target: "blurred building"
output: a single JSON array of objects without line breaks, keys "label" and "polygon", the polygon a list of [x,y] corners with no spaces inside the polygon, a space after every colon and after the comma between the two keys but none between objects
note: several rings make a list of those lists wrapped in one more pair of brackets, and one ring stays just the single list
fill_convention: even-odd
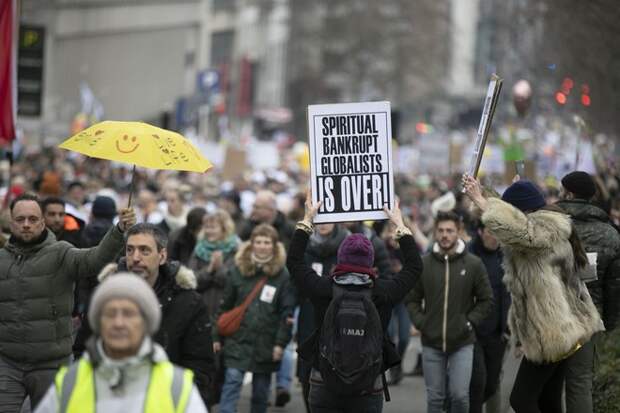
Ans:
[{"label": "blurred building", "polygon": [[[555,54],[557,44],[569,28],[552,19],[562,11],[555,0],[536,2],[529,0],[424,0],[414,1],[392,0],[311,0],[22,0],[20,21],[27,38],[43,38],[42,48],[24,51],[23,58],[43,52],[42,84],[35,79],[20,79],[20,127],[45,137],[66,137],[78,113],[87,112],[89,121],[95,118],[145,120],[176,129],[193,128],[199,135],[211,138],[244,139],[252,135],[268,139],[279,131],[291,132],[301,140],[306,136],[306,108],[308,104],[376,100],[391,100],[399,128],[397,138],[407,143],[416,137],[416,124],[455,127],[477,126],[489,76],[496,71],[507,82],[498,116],[509,115],[509,87],[520,78],[530,79],[536,91],[532,112],[558,111],[553,96],[567,72],[555,71],[555,61],[571,63],[571,53]],[[605,64],[591,58],[575,74],[576,81],[591,81],[593,106],[603,115],[611,111],[598,96],[603,80],[591,77],[593,63]],[[38,74],[26,66],[42,59],[22,58],[21,74]],[[547,56],[540,57],[540,50],[556,47]],[[558,26],[563,30],[544,30]]]},{"label": "blurred building", "polygon": [[[20,22],[23,29],[34,31],[44,39],[43,79],[40,110],[21,113],[19,124],[27,131],[53,138],[66,136],[76,114],[87,111],[89,121],[92,115],[118,120],[143,120],[169,127],[195,127],[205,134],[233,125],[235,135],[252,128],[256,113],[268,120],[287,121],[291,113],[282,109],[285,104],[286,43],[288,35],[288,9],[286,0],[269,2],[268,8],[253,1],[207,0],[23,0]],[[99,104],[97,113],[93,109],[92,100]]]}]

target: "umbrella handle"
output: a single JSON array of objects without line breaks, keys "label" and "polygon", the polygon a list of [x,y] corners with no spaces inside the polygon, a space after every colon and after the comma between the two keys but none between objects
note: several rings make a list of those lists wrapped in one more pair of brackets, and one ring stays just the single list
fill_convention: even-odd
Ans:
[{"label": "umbrella handle", "polygon": [[131,208],[131,205],[132,197],[134,189],[135,181],[135,176],[136,166],[134,163],[132,170],[132,176],[130,190],[127,209],[128,208]]}]

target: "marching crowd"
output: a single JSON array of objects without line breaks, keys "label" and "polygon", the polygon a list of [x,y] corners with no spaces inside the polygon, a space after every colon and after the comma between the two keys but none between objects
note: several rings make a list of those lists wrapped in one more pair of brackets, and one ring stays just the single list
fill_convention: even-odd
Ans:
[{"label": "marching crowd", "polygon": [[306,195],[307,175],[289,165],[276,172],[242,174],[226,181],[211,173],[204,175],[160,171],[138,172],[134,205],[126,209],[131,170],[111,163],[51,152],[27,154],[12,166],[10,198],[2,213],[3,246],[0,250],[0,404],[2,411],[19,412],[29,402],[34,412],[135,411],[203,412],[218,404],[219,413],[236,413],[246,372],[252,374],[251,412],[265,412],[269,405],[284,406],[290,401],[293,375],[300,381],[308,412],[382,412],[391,385],[398,385],[403,375],[401,364],[411,334],[421,335],[422,350],[418,367],[423,371],[428,412],[479,413],[498,392],[503,361],[511,340],[522,359],[509,402],[516,413],[557,412],[591,413],[596,344],[617,327],[620,317],[620,240],[618,208],[620,175],[608,170],[603,179],[578,170],[568,174],[555,186],[516,178],[501,194],[472,177],[396,177],[398,201],[386,213],[388,221],[313,224],[319,206]]}]

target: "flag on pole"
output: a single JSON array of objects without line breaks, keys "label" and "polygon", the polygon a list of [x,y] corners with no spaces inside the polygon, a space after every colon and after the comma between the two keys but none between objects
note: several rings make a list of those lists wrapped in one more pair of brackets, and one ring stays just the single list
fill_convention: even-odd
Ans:
[{"label": "flag on pole", "polygon": [[16,0],[0,0],[0,146],[5,146],[15,139],[15,124],[17,104],[16,91],[17,84],[16,75],[16,41],[17,19]]}]

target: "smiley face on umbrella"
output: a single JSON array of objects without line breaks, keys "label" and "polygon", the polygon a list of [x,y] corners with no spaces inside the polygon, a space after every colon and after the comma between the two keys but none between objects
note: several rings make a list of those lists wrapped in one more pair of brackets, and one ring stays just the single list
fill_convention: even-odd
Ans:
[{"label": "smiley face on umbrella", "polygon": [[211,163],[192,145],[190,141],[178,133],[141,122],[105,121],[92,126],[67,140],[60,145],[61,148],[77,152],[90,157],[128,163],[146,168],[176,170],[203,173],[212,167]]},{"label": "smiley face on umbrella", "polygon": [[128,135],[125,134],[122,138],[122,144],[117,138],[116,142],[116,149],[120,152],[124,154],[128,154],[133,152],[137,150],[141,143],[136,143],[137,137],[132,135],[131,140]]}]

